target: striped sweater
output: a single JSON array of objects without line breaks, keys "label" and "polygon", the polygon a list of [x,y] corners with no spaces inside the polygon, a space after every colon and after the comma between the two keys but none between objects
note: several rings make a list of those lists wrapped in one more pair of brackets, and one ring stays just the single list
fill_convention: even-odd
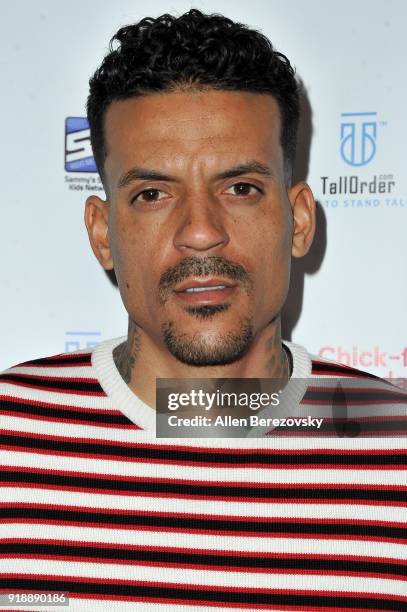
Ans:
[{"label": "striped sweater", "polygon": [[[6,370],[0,377],[1,472],[0,487],[0,593],[63,592],[71,594],[67,611],[119,611],[167,612],[269,610],[300,611],[407,610],[406,565],[406,439],[399,435],[292,437],[165,439],[155,438],[155,411],[138,399],[119,376],[111,352],[123,337],[100,344],[97,348],[30,361]],[[291,398],[314,413],[323,405],[324,390],[333,376],[357,382],[348,409],[363,412],[365,402],[356,393],[374,384],[383,412],[392,420],[405,418],[397,389],[365,373],[309,356],[305,348],[286,342],[293,358]],[[317,391],[294,386],[300,379],[314,379]],[[17,607],[0,609],[49,610],[53,607]]]}]

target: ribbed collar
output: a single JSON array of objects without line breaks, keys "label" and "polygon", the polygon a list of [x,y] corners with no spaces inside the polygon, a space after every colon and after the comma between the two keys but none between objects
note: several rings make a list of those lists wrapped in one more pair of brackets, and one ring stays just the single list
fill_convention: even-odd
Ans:
[{"label": "ribbed collar", "polygon": [[[113,349],[127,339],[125,336],[103,341],[92,351],[92,364],[102,387],[111,400],[114,407],[124,413],[131,421],[147,431],[155,433],[156,419],[156,411],[141,400],[126,384],[118,371],[113,358]],[[292,407],[296,406],[301,401],[306,389],[306,379],[310,377],[312,368],[311,359],[305,348],[292,342],[284,341],[285,346],[290,350],[293,361],[293,371],[289,382],[283,392],[287,403]]]}]

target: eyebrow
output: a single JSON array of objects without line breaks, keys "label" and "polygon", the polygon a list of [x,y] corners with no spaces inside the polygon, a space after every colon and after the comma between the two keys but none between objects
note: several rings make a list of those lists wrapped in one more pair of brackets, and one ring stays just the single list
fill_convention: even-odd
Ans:
[{"label": "eyebrow", "polygon": [[254,160],[246,163],[235,166],[218,174],[216,178],[218,179],[222,179],[235,177],[243,174],[250,173],[255,173],[270,177],[274,176],[273,170],[269,167],[259,162]]},{"label": "eyebrow", "polygon": [[144,168],[138,167],[134,167],[127,172],[120,178],[117,187],[121,189],[127,186],[133,182],[139,180],[150,180],[171,181],[175,181],[177,178],[167,175],[161,173],[161,172],[151,169]]},{"label": "eyebrow", "polygon": [[[164,174],[156,170],[139,167],[134,167],[124,174],[118,181],[118,189],[122,189],[126,187],[130,184],[138,180],[150,180],[167,181],[171,182],[178,181],[176,177]],[[249,162],[237,165],[219,173],[214,178],[218,180],[236,177],[243,174],[252,173],[260,174],[264,176],[274,177],[274,173],[271,168],[255,160]]]}]

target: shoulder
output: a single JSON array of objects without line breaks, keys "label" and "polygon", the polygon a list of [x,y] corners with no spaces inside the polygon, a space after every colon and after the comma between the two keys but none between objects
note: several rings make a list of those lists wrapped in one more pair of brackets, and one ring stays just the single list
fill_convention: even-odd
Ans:
[{"label": "shoulder", "polygon": [[325,424],[335,430],[336,434],[349,436],[380,437],[397,437],[407,435],[407,395],[404,389],[396,386],[384,379],[367,372],[329,360],[311,355],[312,373],[311,381],[303,400],[305,404],[324,406],[328,417]]},{"label": "shoulder", "polygon": [[0,373],[0,400],[4,400],[5,395],[10,394],[14,396],[18,395],[18,389],[23,390],[25,395],[35,396],[39,392],[57,395],[63,393],[94,394],[100,394],[104,393],[97,380],[92,363],[92,351],[87,348],[70,353],[60,353],[55,355],[33,359],[14,365]]},{"label": "shoulder", "polygon": [[96,347],[32,359],[15,365],[0,373],[0,444],[8,444],[8,434],[13,436],[13,443],[22,437],[26,442],[34,438],[43,440],[40,444],[66,443],[73,437],[94,439],[102,436],[111,439],[116,429],[124,430],[135,427],[114,403],[104,389],[93,364]]},{"label": "shoulder", "polygon": [[358,379],[361,381],[375,381],[392,386],[389,382],[371,373],[354,368],[326,358],[311,354],[304,346],[290,341],[283,342],[290,351],[293,361],[293,372],[292,376],[295,378],[320,379],[332,379],[336,378],[341,379]]},{"label": "shoulder", "polygon": [[371,398],[376,394],[377,398],[381,397],[385,399],[398,401],[401,400],[405,403],[407,399],[407,395],[404,389],[393,384],[390,381],[365,371],[314,355],[310,355],[311,363],[311,378],[315,383],[319,383],[324,386],[329,385],[345,391],[359,392],[361,398],[364,392],[369,394]]},{"label": "shoulder", "polygon": [[328,376],[332,377],[355,378],[380,381],[384,384],[390,384],[388,381],[368,372],[360,370],[356,368],[342,364],[341,363],[314,355],[310,355],[311,363],[311,376]]},{"label": "shoulder", "polygon": [[306,367],[294,367],[294,378],[307,378],[307,384],[317,393],[323,393],[328,399],[329,393],[336,398],[338,392],[346,394],[346,400],[352,403],[379,403],[386,404],[393,403],[407,405],[407,399],[406,390],[393,384],[389,381],[374,374],[348,366],[326,358],[311,354],[302,346],[292,343],[286,343],[289,347],[293,354],[294,362],[306,363]]}]

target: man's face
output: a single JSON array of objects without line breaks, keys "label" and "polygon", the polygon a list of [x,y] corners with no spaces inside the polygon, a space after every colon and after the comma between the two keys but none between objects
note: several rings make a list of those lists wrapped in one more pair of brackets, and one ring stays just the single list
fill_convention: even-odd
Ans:
[{"label": "man's face", "polygon": [[277,103],[270,95],[236,92],[207,90],[203,91],[181,91],[149,95],[113,102],[108,108],[105,119],[106,156],[105,173],[109,193],[108,234],[114,267],[122,298],[130,317],[142,331],[144,339],[189,365],[210,365],[230,363],[242,356],[265,328],[279,314],[288,290],[293,227],[291,205],[285,188],[283,154],[280,142],[280,116]]}]

